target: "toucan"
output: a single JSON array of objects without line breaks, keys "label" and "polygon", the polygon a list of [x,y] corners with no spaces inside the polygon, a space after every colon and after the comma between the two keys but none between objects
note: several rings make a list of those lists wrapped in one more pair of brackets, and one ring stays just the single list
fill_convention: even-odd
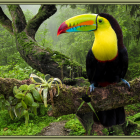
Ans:
[{"label": "toucan", "polygon": [[[93,45],[89,51],[88,52],[86,59],[86,66],[87,76],[91,85],[90,86],[90,92],[94,91],[95,87],[104,87],[108,85],[117,83],[121,81],[128,85],[129,90],[130,89],[130,85],[129,84],[124,78],[128,68],[128,55],[127,50],[123,43],[123,36],[121,28],[117,21],[113,16],[106,13],[100,13],[98,14],[84,14],[76,16],[73,17],[69,19],[62,23],[58,29],[57,35],[59,35],[63,33],[74,32],[82,32],[93,31],[95,36],[95,39]],[[97,115],[101,124],[106,127],[110,127],[113,125],[119,125],[124,123],[125,121],[125,114],[124,107],[119,107],[114,109],[102,111],[97,112]],[[94,121],[98,123],[98,118],[94,115]]]}]

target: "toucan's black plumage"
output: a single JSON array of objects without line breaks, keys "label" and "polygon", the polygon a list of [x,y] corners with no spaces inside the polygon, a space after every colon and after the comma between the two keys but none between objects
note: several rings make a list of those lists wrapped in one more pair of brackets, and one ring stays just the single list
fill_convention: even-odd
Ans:
[{"label": "toucan's black plumage", "polygon": [[[128,67],[128,56],[127,51],[123,43],[123,38],[122,31],[118,23],[115,18],[114,18],[110,15],[103,13],[98,14],[98,15],[105,18],[110,22],[111,26],[115,32],[117,36],[118,56],[117,54],[116,58],[111,61],[101,62],[97,60],[93,54],[93,53],[92,49],[90,49],[87,55],[86,60],[86,65],[87,75],[89,80],[91,84],[94,83],[95,87],[97,87],[103,85],[104,82],[105,86],[109,84],[107,83],[115,83],[120,82],[121,78],[124,78],[125,75]],[[101,123],[102,124],[107,127],[114,125],[121,124],[123,124],[125,120],[125,114],[124,107],[118,107],[120,108],[105,111],[101,111],[97,112],[97,116],[98,116]],[[94,118],[95,122],[98,122],[98,120],[94,114]],[[101,83],[103,84],[100,84]]]},{"label": "toucan's black plumage", "polygon": [[[127,51],[124,45],[123,44],[123,38],[122,31],[118,23],[115,18],[108,14],[102,13],[98,14],[85,14],[76,16],[69,19],[62,23],[59,28],[57,34],[58,35],[63,34],[61,33],[78,32],[93,31],[95,36],[95,39],[92,47],[89,51],[86,58],[86,65],[87,75],[89,80],[91,84],[90,87],[90,91],[93,91],[95,87],[102,87],[115,83],[122,81],[127,84],[129,88],[131,88],[130,87],[129,83],[125,80],[123,79],[126,73],[128,66],[128,56]],[[110,126],[124,123],[125,119],[125,115],[124,108],[122,107],[118,107],[120,108],[105,111],[101,111],[97,112],[97,114],[101,123],[105,126]],[[86,96],[83,96],[82,99],[86,102],[90,102],[90,97]],[[96,116],[94,116],[94,120],[97,121]]]}]

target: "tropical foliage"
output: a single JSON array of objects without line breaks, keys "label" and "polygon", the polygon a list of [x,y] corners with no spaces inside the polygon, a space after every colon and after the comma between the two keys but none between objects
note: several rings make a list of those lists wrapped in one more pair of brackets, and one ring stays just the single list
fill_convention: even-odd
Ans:
[{"label": "tropical foliage", "polygon": [[[122,28],[124,40],[124,44],[128,50],[129,62],[128,72],[125,79],[130,80],[140,76],[140,40],[139,42],[140,34],[140,10],[139,12],[140,5],[62,5],[57,5],[58,10],[56,14],[55,14],[41,25],[36,35],[36,39],[41,46],[45,47],[49,47],[62,53],[68,56],[72,59],[78,62],[82,65],[83,69],[85,68],[86,55],[88,51],[92,46],[94,39],[94,32],[81,33],[77,33],[63,34],[57,37],[57,30],[61,23],[67,19],[73,16],[86,13],[94,13],[105,12],[110,14],[116,18]],[[8,111],[4,110],[0,112],[1,116],[0,121],[0,135],[34,135],[40,132],[43,127],[47,126],[51,122],[65,119],[69,117],[69,121],[66,125],[66,128],[71,128],[71,135],[83,135],[84,131],[81,125],[77,120],[75,122],[73,114],[68,116],[61,117],[56,119],[47,115],[46,112],[46,108],[41,110],[43,116],[34,116],[31,112],[26,115],[28,121],[28,114],[31,118],[29,121],[27,126],[24,125],[24,121],[25,121],[23,117],[14,119],[16,120],[11,121],[10,116],[8,116]],[[19,53],[16,47],[16,41],[14,37],[6,30],[0,25],[0,77],[7,78],[15,78],[21,80],[28,79],[30,73],[35,73],[39,76],[45,76],[37,71],[33,69],[21,58]],[[139,105],[139,104],[125,106],[128,118],[138,124],[140,123]],[[24,13],[26,17],[27,22],[35,15],[29,10],[25,10]],[[139,129],[135,129],[130,135],[139,135],[140,131]],[[5,8],[5,12],[10,19],[10,15]],[[107,130],[104,130],[107,136],[108,134]],[[21,100],[21,104],[25,104]],[[23,105],[25,108],[29,106]],[[27,114],[26,110],[24,114]],[[134,112],[130,114],[129,112]]]}]

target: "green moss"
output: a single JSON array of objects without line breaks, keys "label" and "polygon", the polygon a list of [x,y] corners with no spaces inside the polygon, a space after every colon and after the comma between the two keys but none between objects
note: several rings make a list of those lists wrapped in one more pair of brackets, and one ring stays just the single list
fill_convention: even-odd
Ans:
[{"label": "green moss", "polygon": [[7,6],[10,12],[11,11],[15,11],[17,9],[18,5],[7,5]]}]

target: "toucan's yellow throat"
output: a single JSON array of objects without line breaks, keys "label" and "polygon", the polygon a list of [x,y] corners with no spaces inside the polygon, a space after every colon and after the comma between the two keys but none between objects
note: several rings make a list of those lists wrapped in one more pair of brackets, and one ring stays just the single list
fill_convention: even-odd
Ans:
[{"label": "toucan's yellow throat", "polygon": [[97,21],[98,27],[96,31],[94,31],[95,37],[94,43],[93,44],[92,51],[96,59],[100,61],[110,61],[114,59],[114,57],[115,59],[118,53],[117,38],[115,31],[113,30],[108,20],[102,17],[98,17]]},{"label": "toucan's yellow throat", "polygon": [[104,62],[113,60],[117,55],[118,53],[117,41],[117,37],[115,32],[111,26],[108,20],[107,19],[96,14],[84,14],[82,15],[76,16],[71,18],[67,20],[61,24],[58,30],[57,35],[60,35],[61,33],[76,32],[94,31],[95,36],[95,40],[93,44],[92,51],[94,55],[97,60],[102,61]]}]

